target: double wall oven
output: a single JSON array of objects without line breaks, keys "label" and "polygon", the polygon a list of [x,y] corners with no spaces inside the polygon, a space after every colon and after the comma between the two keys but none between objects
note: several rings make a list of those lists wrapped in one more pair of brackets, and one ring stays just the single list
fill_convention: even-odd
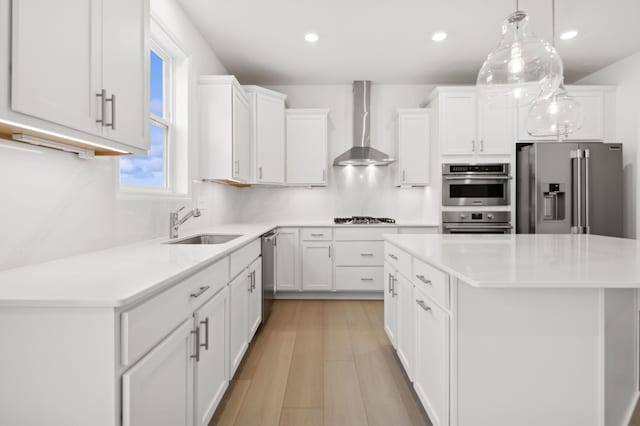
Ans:
[{"label": "double wall oven", "polygon": [[[510,206],[510,189],[511,179],[509,163],[497,163],[495,164],[442,164],[442,204],[445,209],[442,214],[442,228],[444,234],[509,234],[513,232],[510,211],[482,211],[466,209],[467,207],[502,206]],[[459,211],[446,208],[448,207],[460,207]]]},{"label": "double wall oven", "polygon": [[442,179],[442,206],[508,206],[510,202],[509,198],[511,177],[509,173],[509,164],[443,164]]}]

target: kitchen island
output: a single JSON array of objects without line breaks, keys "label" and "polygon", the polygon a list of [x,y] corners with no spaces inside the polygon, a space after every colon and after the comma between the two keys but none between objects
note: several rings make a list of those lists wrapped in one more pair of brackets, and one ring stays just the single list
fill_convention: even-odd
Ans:
[{"label": "kitchen island", "polygon": [[487,425],[567,425],[620,426],[627,425],[638,397],[638,313],[637,290],[640,286],[640,246],[639,241],[586,235],[387,235],[385,245],[385,330],[434,425],[482,426]]}]

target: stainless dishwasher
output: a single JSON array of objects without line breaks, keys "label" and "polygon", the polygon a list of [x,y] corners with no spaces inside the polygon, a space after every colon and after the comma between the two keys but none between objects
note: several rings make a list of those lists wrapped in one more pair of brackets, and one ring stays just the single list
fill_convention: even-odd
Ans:
[{"label": "stainless dishwasher", "polygon": [[276,263],[277,259],[276,254],[277,238],[278,234],[275,230],[265,234],[261,238],[262,264],[262,281],[263,293],[262,316],[262,322],[265,323],[270,313],[273,300],[276,290]]}]

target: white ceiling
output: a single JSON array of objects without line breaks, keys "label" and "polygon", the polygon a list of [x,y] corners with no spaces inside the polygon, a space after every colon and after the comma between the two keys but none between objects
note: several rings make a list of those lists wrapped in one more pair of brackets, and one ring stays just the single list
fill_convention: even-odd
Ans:
[{"label": "white ceiling", "polygon": [[[486,56],[498,43],[502,20],[515,9],[515,0],[178,0],[230,72],[236,75],[243,84],[344,84],[356,79],[370,79],[377,83],[412,83],[445,84],[475,83],[476,74]],[[578,37],[570,41],[558,40],[557,47],[564,61],[566,81],[570,83],[594,71],[640,50],[640,0],[556,0],[557,20],[557,35],[568,29],[578,29]],[[530,13],[533,31],[540,37],[549,40],[551,36],[551,0],[520,0],[520,8]],[[449,37],[442,43],[431,42],[431,35],[438,30],[445,30]],[[312,45],[304,41],[304,35],[311,31],[319,33],[320,41]]]}]

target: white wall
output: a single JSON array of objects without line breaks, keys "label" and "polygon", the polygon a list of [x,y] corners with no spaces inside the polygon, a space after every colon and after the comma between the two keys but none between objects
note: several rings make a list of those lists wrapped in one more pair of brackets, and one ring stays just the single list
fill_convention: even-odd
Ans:
[{"label": "white wall", "polygon": [[640,142],[640,52],[628,57],[602,69],[579,81],[578,84],[608,84],[617,86],[616,106],[617,110],[616,125],[616,136],[623,144],[624,180],[624,232],[627,237],[640,238],[640,198],[637,193],[640,186],[640,174],[637,169],[640,164],[640,149],[638,149]]},{"label": "white wall", "polygon": [[[240,193],[234,189],[217,184],[201,183],[193,185],[193,199],[155,199],[136,197],[124,197],[119,194],[117,180],[118,173],[117,158],[98,158],[89,161],[81,160],[71,154],[9,142],[0,142],[0,197],[2,204],[0,211],[0,270],[27,264],[35,263],[165,235],[168,233],[168,213],[180,206],[198,204],[206,209],[202,217],[185,224],[185,231],[192,227],[233,221],[233,207]],[[175,0],[151,0],[153,12],[174,35],[180,45],[186,47],[191,55],[192,65],[192,93],[195,88],[196,76],[203,74],[225,74],[226,70],[198,32],[193,27]],[[191,159],[195,160],[197,140],[195,121],[190,122]],[[195,176],[195,161],[192,161],[191,175]],[[195,107],[195,99],[192,95],[191,110]]]},{"label": "white wall", "polygon": [[[430,188],[394,188],[393,167],[371,167],[329,167],[329,186],[325,188],[248,188],[239,190],[244,193],[239,211],[239,220],[250,222],[305,220],[329,220],[336,216],[368,215],[392,217],[404,222],[438,222],[439,200],[434,197]],[[352,85],[295,85],[291,86],[270,86],[269,88],[288,95],[287,104],[289,108],[329,108],[329,162],[352,146]],[[371,110],[371,134],[372,146],[392,155],[397,155],[396,108],[420,107],[427,98],[434,86],[420,85],[374,85],[372,89]]]}]

